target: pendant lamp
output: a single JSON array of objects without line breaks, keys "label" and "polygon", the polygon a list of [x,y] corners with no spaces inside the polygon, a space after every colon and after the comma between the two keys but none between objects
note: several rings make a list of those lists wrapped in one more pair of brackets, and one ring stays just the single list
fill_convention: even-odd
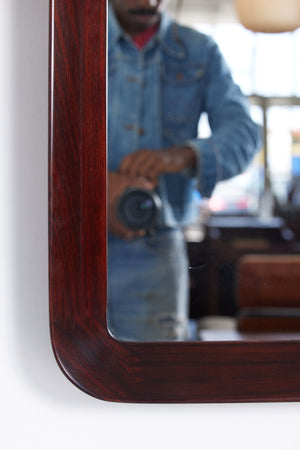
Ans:
[{"label": "pendant lamp", "polygon": [[299,27],[300,27],[300,0],[234,0],[237,12],[241,23],[247,28],[255,32],[276,33],[292,31]]}]

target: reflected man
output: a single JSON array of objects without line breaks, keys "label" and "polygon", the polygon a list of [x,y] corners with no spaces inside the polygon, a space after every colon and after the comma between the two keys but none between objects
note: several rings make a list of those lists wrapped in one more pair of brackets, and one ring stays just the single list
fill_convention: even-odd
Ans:
[{"label": "reflected man", "polygon": [[[108,323],[110,331],[117,339],[133,341],[175,341],[188,339],[188,262],[182,228],[196,219],[196,207],[195,190],[199,191],[202,197],[209,197],[218,181],[225,180],[243,171],[252,159],[260,144],[260,131],[250,118],[246,99],[235,84],[215,42],[209,37],[172,21],[165,13],[167,0],[110,0],[108,14],[108,260]],[[162,206],[158,220],[153,230],[132,230],[121,224],[116,212],[118,200],[125,190],[131,186],[155,190],[161,199]],[[203,111],[207,113],[212,133],[211,138],[198,138],[198,122]]]}]

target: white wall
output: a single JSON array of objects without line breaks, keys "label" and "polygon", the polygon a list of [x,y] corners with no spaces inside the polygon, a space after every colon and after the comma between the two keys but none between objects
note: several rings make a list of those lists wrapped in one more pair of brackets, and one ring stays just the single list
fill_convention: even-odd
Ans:
[{"label": "white wall", "polygon": [[1,419],[0,448],[4,450],[24,450],[73,449],[134,450],[200,448],[204,450],[229,449],[269,449],[300,450],[300,404],[196,405],[129,405],[105,403],[92,398],[77,390],[60,372],[53,358],[49,340],[48,319],[47,264],[47,92],[48,0],[0,0],[0,153],[0,214],[0,296],[1,300],[0,321],[0,390]]}]

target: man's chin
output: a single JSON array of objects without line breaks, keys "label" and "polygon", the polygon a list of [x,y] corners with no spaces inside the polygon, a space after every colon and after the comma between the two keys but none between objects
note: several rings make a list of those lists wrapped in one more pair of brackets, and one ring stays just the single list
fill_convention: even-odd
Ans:
[{"label": "man's chin", "polygon": [[143,14],[135,14],[134,17],[131,17],[131,22],[132,28],[136,29],[137,30],[142,31],[155,25],[160,22],[160,15],[158,14],[149,17],[149,15]]}]

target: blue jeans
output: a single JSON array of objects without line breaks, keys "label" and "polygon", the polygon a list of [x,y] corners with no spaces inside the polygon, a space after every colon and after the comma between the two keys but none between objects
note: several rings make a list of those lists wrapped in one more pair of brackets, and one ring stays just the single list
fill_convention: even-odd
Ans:
[{"label": "blue jeans", "polygon": [[112,335],[118,340],[143,342],[150,341],[178,341],[187,339],[188,293],[188,263],[185,244],[181,230],[177,229],[165,229],[157,231],[154,235],[127,241],[108,235],[108,327]]}]

